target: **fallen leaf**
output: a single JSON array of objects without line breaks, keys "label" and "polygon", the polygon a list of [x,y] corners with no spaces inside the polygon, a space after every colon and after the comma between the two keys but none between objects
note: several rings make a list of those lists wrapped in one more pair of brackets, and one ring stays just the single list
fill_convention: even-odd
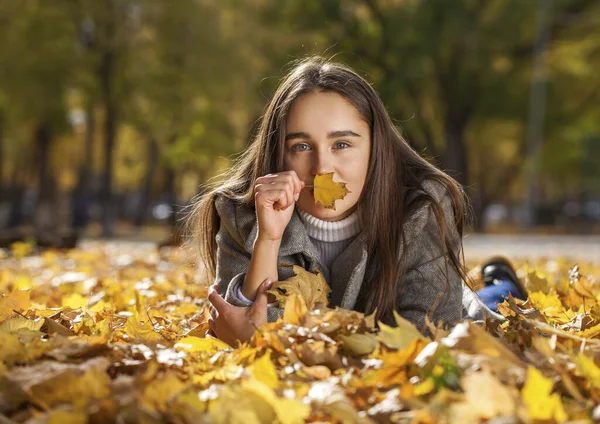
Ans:
[{"label": "fallen leaf", "polygon": [[153,379],[144,389],[140,400],[145,406],[159,412],[165,412],[170,401],[187,388],[187,386],[174,372],[168,371],[166,373],[158,378]]},{"label": "fallen leaf", "polygon": [[346,351],[353,355],[360,356],[367,355],[373,352],[377,348],[378,344],[376,336],[369,334],[360,334],[356,334],[348,335],[349,336],[341,335],[340,338],[341,342],[341,347]]},{"label": "fallen leaf", "polygon": [[287,299],[284,311],[283,321],[292,324],[299,324],[302,318],[308,311],[306,304],[303,298],[297,294],[292,293]]},{"label": "fallen leaf", "polygon": [[415,339],[425,340],[424,336],[419,332],[413,324],[401,316],[395,311],[393,312],[397,327],[391,327],[379,321],[380,332],[378,335],[378,340],[391,349],[402,349],[409,345]]},{"label": "fallen leaf", "polygon": [[597,366],[592,359],[589,358],[580,352],[577,356],[576,361],[577,368],[581,376],[583,376],[594,388],[600,389],[600,367]]},{"label": "fallen leaf", "polygon": [[507,387],[500,383],[496,377],[488,371],[482,371],[468,374],[461,379],[461,385],[465,392],[465,396],[471,410],[476,413],[479,418],[488,419],[503,415],[514,415],[516,412],[516,401],[513,395]]},{"label": "fallen leaf", "polygon": [[[303,268],[292,264],[294,276],[286,280],[275,282],[268,292],[274,295],[277,300],[281,308],[285,308],[286,300],[291,294],[299,295],[304,301],[308,309],[312,310],[317,303],[321,303],[328,304],[328,297],[331,290],[322,273],[317,269],[312,272],[307,271]],[[281,265],[285,267],[290,265]]]},{"label": "fallen leaf", "polygon": [[272,389],[276,389],[279,385],[279,381],[276,370],[271,360],[271,352],[267,351],[261,358],[253,362],[246,370],[257,380],[265,384]]},{"label": "fallen leaf", "polygon": [[191,353],[200,352],[212,352],[224,349],[231,348],[228,344],[218,339],[211,337],[207,337],[203,338],[192,336],[188,336],[183,338],[176,343],[174,347],[181,350]]},{"label": "fallen leaf", "polygon": [[0,322],[1,322],[10,317],[16,315],[14,309],[20,312],[30,307],[30,290],[15,290],[7,296],[3,294],[0,298]]},{"label": "fallen leaf", "polygon": [[530,420],[554,420],[558,422],[564,422],[567,418],[559,393],[551,394],[554,383],[549,379],[543,376],[542,373],[535,368],[530,366],[528,369],[527,379],[521,393],[524,403],[527,407],[528,411],[528,416]]}]

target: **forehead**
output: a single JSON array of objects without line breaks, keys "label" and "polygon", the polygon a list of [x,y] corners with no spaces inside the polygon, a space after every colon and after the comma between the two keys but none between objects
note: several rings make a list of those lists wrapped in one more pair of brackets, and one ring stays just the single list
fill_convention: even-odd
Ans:
[{"label": "forehead", "polygon": [[287,132],[300,131],[328,131],[332,129],[340,129],[343,127],[346,129],[368,129],[368,126],[356,108],[340,94],[333,92],[311,92],[302,95],[293,101],[288,114],[286,125]]}]

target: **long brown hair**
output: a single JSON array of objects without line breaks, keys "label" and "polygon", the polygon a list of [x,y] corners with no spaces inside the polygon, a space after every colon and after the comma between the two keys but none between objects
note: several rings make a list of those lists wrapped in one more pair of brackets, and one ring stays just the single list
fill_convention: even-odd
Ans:
[{"label": "long brown hair", "polygon": [[[348,67],[315,56],[298,62],[283,79],[266,108],[256,135],[251,144],[238,158],[233,166],[216,181],[209,184],[194,205],[189,223],[200,248],[200,254],[212,281],[216,267],[216,237],[220,223],[214,204],[217,193],[254,208],[254,181],[259,177],[270,173],[283,171],[283,162],[286,120],[292,102],[302,94],[317,91],[335,92],[342,96],[354,106],[371,129],[372,147],[366,181],[358,203],[359,219],[368,248],[370,261],[376,261],[375,272],[371,277],[365,312],[370,314],[376,309],[377,320],[389,316],[396,307],[396,294],[406,269],[405,253],[402,248],[406,218],[405,198],[416,190],[421,194],[417,200],[430,203],[440,229],[440,244],[447,259],[446,268],[453,266],[462,277],[466,276],[461,242],[458,250],[456,244],[456,231],[462,237],[467,205],[463,190],[457,182],[424,159],[403,139],[391,120],[383,103],[369,83]],[[438,200],[422,189],[425,180],[435,180],[444,187],[452,203],[454,222],[446,222],[443,209]]]}]

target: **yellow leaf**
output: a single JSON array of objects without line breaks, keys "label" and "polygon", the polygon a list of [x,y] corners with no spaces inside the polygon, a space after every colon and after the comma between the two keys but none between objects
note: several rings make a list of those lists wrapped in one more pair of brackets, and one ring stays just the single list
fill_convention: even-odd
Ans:
[{"label": "yellow leaf", "polygon": [[19,275],[16,279],[14,283],[14,288],[17,290],[26,290],[31,289],[32,285],[32,283],[31,278],[25,275]]},{"label": "yellow leaf", "polygon": [[477,325],[467,321],[456,324],[449,335],[441,340],[441,344],[449,348],[460,350],[473,354],[482,355],[509,361],[518,366],[523,367],[523,362],[507,347],[497,338]]},{"label": "yellow leaf", "polygon": [[257,380],[265,384],[272,389],[276,389],[278,386],[278,378],[276,370],[271,360],[271,352],[267,351],[261,358],[257,360],[251,365],[247,369],[253,376]]},{"label": "yellow leaf", "polygon": [[17,259],[21,259],[29,254],[33,251],[33,245],[32,243],[24,242],[18,241],[20,242],[15,242],[10,245],[13,256]]},{"label": "yellow leaf", "polygon": [[80,364],[64,364],[53,361],[45,361],[33,366],[13,369],[10,373],[9,378],[16,383],[35,401],[51,407],[64,403],[80,406],[86,405],[90,399],[104,399],[110,395],[110,378],[105,371],[109,364],[108,359],[99,357]]},{"label": "yellow leaf", "polygon": [[302,297],[306,304],[308,310],[312,310],[317,302],[328,304],[328,297],[331,290],[329,286],[324,278],[322,273],[318,270],[310,272],[299,266],[293,264],[293,271],[295,275],[287,280],[275,282],[272,287],[268,292],[274,295],[279,302],[281,308],[285,308],[286,299],[293,293]]},{"label": "yellow leaf", "polygon": [[535,368],[530,366],[528,370],[527,378],[524,386],[521,391],[523,402],[527,407],[530,420],[555,420],[559,422],[565,421],[567,417],[562,404],[559,394],[551,394],[553,386],[553,382],[542,375],[540,371]]},{"label": "yellow leaf", "polygon": [[184,390],[186,389],[187,385],[179,379],[175,373],[168,370],[164,375],[159,378],[152,380],[145,388],[141,397],[142,403],[148,407],[156,411],[162,412],[166,411],[169,401]]},{"label": "yellow leaf", "polygon": [[464,390],[472,411],[476,412],[479,417],[487,419],[502,415],[514,415],[516,412],[516,403],[514,397],[507,387],[500,383],[497,378],[488,371],[474,372],[465,376],[461,380],[461,384]]},{"label": "yellow leaf", "polygon": [[577,368],[581,376],[587,379],[594,388],[600,388],[600,369],[593,360],[587,357],[582,353],[580,352],[577,357],[576,362]]},{"label": "yellow leaf", "polygon": [[147,317],[141,318],[136,310],[134,310],[133,316],[128,317],[124,327],[126,334],[131,337],[134,341],[154,343],[164,341],[164,338],[157,332],[155,330]]},{"label": "yellow leaf", "polygon": [[343,198],[347,195],[348,191],[346,187],[346,183],[333,181],[333,171],[332,173],[322,174],[317,174],[314,179],[314,194],[315,202],[319,202],[326,208],[335,210],[335,201]]},{"label": "yellow leaf", "polygon": [[219,392],[219,397],[213,402],[209,404],[209,410],[210,422],[217,424],[254,424],[271,423],[275,421],[275,412],[271,406],[262,399],[247,394],[238,386],[228,386]]},{"label": "yellow leaf", "polygon": [[354,355],[359,356],[366,355],[371,353],[375,350],[378,345],[377,339],[374,335],[368,334],[360,334],[356,334],[348,335],[349,336],[341,335],[340,338],[341,342],[341,347],[348,352]]},{"label": "yellow leaf", "polygon": [[179,342],[175,344],[175,348],[183,350],[190,353],[220,350],[223,349],[229,349],[230,347],[228,344],[218,339],[209,337],[203,338],[192,336],[183,337]]},{"label": "yellow leaf", "polygon": [[556,292],[552,290],[546,294],[543,292],[533,292],[529,294],[529,299],[533,305],[541,312],[548,317],[558,318],[559,320],[569,322],[569,317],[565,313],[565,309]]},{"label": "yellow leaf", "polygon": [[0,323],[0,331],[10,333],[18,333],[22,331],[20,330],[39,331],[44,323],[43,319],[32,320],[19,316],[17,316]]},{"label": "yellow leaf", "polygon": [[57,409],[49,413],[46,421],[44,422],[47,424],[84,424],[88,423],[88,418],[86,413],[80,410]]},{"label": "yellow leaf", "polygon": [[241,386],[245,393],[253,395],[267,403],[273,410],[278,421],[282,424],[288,424],[303,423],[310,413],[310,408],[299,401],[291,399],[277,397],[273,390],[263,383],[257,380],[254,379],[242,381]]},{"label": "yellow leaf", "polygon": [[415,386],[414,385],[414,390],[413,395],[416,396],[421,396],[429,393],[435,389],[435,384],[433,380],[434,379],[428,378],[427,379],[420,383]]},{"label": "yellow leaf", "polygon": [[411,322],[403,318],[394,310],[394,316],[397,326],[395,327],[391,327],[379,321],[380,332],[378,335],[378,340],[390,348],[399,350],[404,348],[409,345],[415,339],[425,340],[425,338],[416,328]]},{"label": "yellow leaf", "polygon": [[69,307],[73,309],[87,309],[88,300],[87,298],[78,293],[73,293],[62,300],[62,307]]},{"label": "yellow leaf", "polygon": [[16,335],[3,332],[0,332],[0,362],[13,362],[21,359],[24,352],[24,346],[20,343],[18,338]]},{"label": "yellow leaf", "polygon": [[299,324],[301,319],[308,311],[307,307],[303,299],[297,294],[293,293],[293,294],[289,296],[286,302],[283,318],[284,322],[297,325]]},{"label": "yellow leaf", "polygon": [[7,295],[2,295],[0,298],[0,323],[6,319],[11,316],[15,315],[14,310],[18,310],[20,312],[30,307],[30,294],[29,290],[14,290],[11,294]]}]

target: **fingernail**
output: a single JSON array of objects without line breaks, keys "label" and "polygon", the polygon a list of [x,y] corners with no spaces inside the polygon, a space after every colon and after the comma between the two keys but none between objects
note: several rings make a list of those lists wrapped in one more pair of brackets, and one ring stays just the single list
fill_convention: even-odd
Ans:
[{"label": "fingernail", "polygon": [[265,283],[264,283],[267,290],[270,289],[273,283],[270,279],[265,280]]},{"label": "fingernail", "polygon": [[300,193],[297,193],[295,196],[295,201],[298,201]]}]

